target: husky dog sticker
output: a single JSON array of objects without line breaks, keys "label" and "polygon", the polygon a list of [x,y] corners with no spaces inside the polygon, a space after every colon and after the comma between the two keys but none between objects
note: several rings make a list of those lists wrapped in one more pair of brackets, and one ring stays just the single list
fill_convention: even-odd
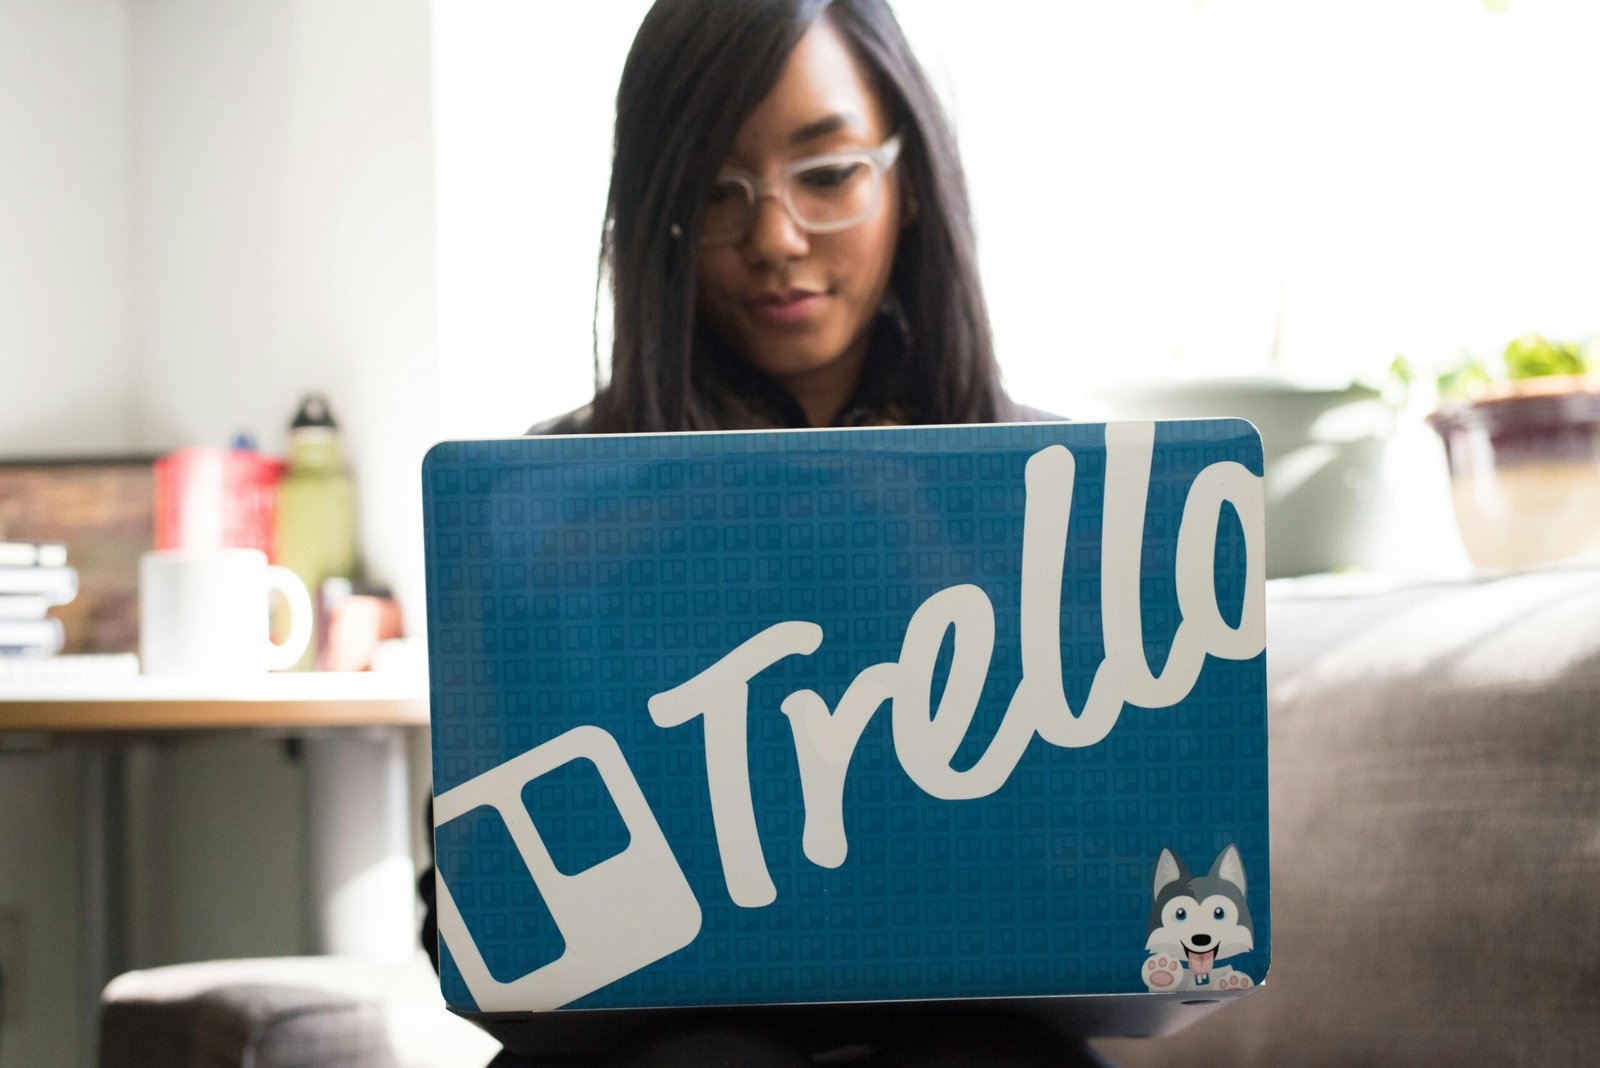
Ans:
[{"label": "husky dog sticker", "polygon": [[1146,950],[1150,954],[1142,969],[1142,978],[1150,991],[1239,991],[1253,986],[1251,978],[1217,962],[1253,949],[1253,926],[1247,900],[1247,885],[1242,859],[1232,843],[1223,849],[1205,876],[1196,877],[1173,851],[1164,848],[1156,864]]}]

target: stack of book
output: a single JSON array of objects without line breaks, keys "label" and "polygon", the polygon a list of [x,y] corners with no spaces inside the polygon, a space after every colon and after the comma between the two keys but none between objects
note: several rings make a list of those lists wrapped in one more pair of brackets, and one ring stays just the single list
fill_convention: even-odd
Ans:
[{"label": "stack of book", "polygon": [[51,656],[60,652],[64,644],[64,631],[60,620],[48,616],[48,609],[71,602],[78,593],[78,576],[75,569],[67,565],[67,550],[65,544],[52,542],[0,541],[0,656]]}]

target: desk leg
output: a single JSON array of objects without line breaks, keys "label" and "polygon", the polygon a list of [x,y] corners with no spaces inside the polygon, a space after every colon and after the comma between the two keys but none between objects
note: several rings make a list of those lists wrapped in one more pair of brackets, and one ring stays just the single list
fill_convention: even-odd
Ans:
[{"label": "desk leg", "polygon": [[312,919],[317,951],[383,962],[405,960],[417,950],[414,878],[409,825],[421,815],[409,813],[404,732],[396,728],[308,737],[305,744]]},{"label": "desk leg", "polygon": [[82,884],[84,923],[85,988],[83,994],[91,1039],[97,1040],[100,994],[107,982],[126,968],[126,950],[123,753],[116,743],[90,742],[80,747],[82,819]]}]

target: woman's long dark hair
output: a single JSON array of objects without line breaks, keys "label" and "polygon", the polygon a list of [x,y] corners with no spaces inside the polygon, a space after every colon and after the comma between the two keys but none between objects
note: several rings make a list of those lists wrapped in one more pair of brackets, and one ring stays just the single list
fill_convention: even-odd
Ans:
[{"label": "woman's long dark hair", "polygon": [[657,0],[635,36],[619,85],[612,176],[600,256],[601,276],[609,279],[614,318],[610,379],[597,392],[590,429],[603,433],[732,428],[759,422],[732,399],[725,376],[729,356],[695,319],[695,262],[703,196],[729,152],[744,120],[771,91],[795,45],[820,18],[828,21],[852,48],[882,99],[891,129],[902,135],[903,203],[916,204],[914,222],[901,234],[890,281],[896,344],[877,344],[871,373],[887,377],[887,397],[906,418],[921,423],[991,422],[1006,416],[1010,405],[1002,392],[978,275],[966,186],[953,137],[935,95],[885,0]]}]

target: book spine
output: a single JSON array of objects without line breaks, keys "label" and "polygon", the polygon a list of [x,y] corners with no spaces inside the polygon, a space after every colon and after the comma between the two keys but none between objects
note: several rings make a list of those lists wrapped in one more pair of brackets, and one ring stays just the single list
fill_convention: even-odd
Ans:
[{"label": "book spine", "polygon": [[70,602],[78,593],[78,575],[76,569],[69,567],[35,567],[0,567],[0,594],[28,594],[42,596],[52,605],[61,605]]},{"label": "book spine", "polygon": [[0,594],[0,621],[23,620],[39,620],[46,617],[50,604],[49,600],[41,595],[31,594],[18,594],[6,595]]},{"label": "book spine", "polygon": [[64,567],[67,559],[67,545],[59,542],[0,541],[0,566],[11,567]]},{"label": "book spine", "polygon": [[60,652],[64,645],[64,629],[59,619],[46,619],[26,621],[0,621],[0,652],[12,654],[41,655],[53,655]]}]

